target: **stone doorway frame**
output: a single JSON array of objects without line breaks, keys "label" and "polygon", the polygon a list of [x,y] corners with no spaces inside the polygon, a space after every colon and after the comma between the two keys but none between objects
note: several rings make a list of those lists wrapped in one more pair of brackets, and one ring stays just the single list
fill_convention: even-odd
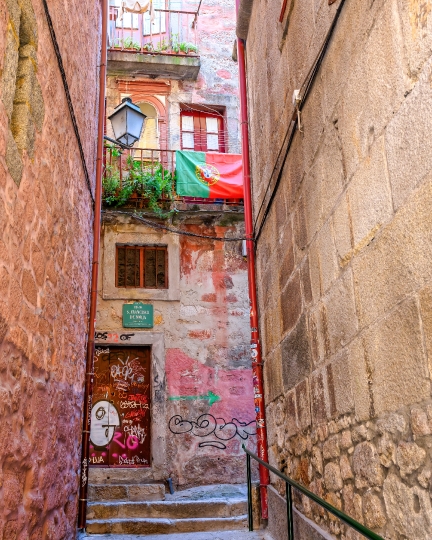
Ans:
[{"label": "stone doorway frame", "polygon": [[166,457],[166,386],[164,333],[156,332],[128,330],[122,328],[117,330],[110,330],[96,329],[95,336],[95,346],[116,346],[120,345],[151,346],[151,370],[152,374],[151,393],[152,404],[150,413],[151,417],[151,464],[149,468],[140,468],[140,475],[143,479],[151,481],[164,481],[168,476]]}]

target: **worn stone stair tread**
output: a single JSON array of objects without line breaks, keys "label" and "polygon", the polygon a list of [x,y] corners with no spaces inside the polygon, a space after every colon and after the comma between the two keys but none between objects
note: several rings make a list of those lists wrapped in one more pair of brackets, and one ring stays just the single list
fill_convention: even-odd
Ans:
[{"label": "worn stone stair tread", "polygon": [[95,540],[136,540],[140,539],[151,540],[273,540],[267,531],[262,530],[253,532],[238,530],[214,531],[166,534],[126,535],[121,534],[97,535],[82,533],[78,535],[77,540],[82,540],[86,538],[92,538]]},{"label": "worn stone stair tread", "polygon": [[122,500],[127,501],[161,501],[165,500],[165,489],[163,484],[135,484],[111,483],[109,484],[90,484],[88,492],[89,499],[93,501],[118,501]]},{"label": "worn stone stair tread", "polygon": [[247,501],[244,499],[232,499],[228,501],[213,499],[209,501],[189,501],[185,500],[148,502],[149,501],[115,501],[93,502],[88,503],[87,518],[92,519],[127,518],[145,518],[190,519],[199,516],[202,518],[232,517],[245,514],[247,510]]},{"label": "worn stone stair tread", "polygon": [[104,520],[95,520],[91,519],[87,520],[87,525],[86,529],[88,533],[98,534],[107,533],[147,534],[151,533],[155,534],[199,532],[240,529],[246,528],[247,524],[247,515],[219,518],[198,518],[180,519],[158,518],[115,518]]}]

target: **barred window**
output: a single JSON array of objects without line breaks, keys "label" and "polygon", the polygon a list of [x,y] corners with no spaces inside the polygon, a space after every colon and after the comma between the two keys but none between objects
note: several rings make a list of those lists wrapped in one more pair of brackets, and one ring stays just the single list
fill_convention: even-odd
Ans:
[{"label": "barred window", "polygon": [[168,288],[168,259],[167,246],[144,246],[116,245],[116,286],[126,288],[135,288],[164,289]]}]

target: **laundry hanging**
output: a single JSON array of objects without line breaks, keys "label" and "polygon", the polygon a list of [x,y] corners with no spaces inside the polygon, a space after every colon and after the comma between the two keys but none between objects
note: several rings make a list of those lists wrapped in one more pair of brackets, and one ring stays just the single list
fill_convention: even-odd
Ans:
[{"label": "laundry hanging", "polygon": [[133,0],[121,0],[120,17],[121,21],[125,12],[137,14],[141,14],[145,13],[150,10],[150,18],[152,22],[155,18],[155,15],[152,0],[139,0],[141,1]]}]

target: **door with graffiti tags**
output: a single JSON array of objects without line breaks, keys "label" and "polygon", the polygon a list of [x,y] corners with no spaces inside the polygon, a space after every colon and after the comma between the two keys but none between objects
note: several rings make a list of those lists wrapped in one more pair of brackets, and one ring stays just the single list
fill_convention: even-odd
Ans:
[{"label": "door with graffiti tags", "polygon": [[90,462],[92,466],[113,467],[149,467],[151,462],[150,449],[150,399],[151,395],[150,347],[114,346],[96,346],[94,369],[95,374],[91,417],[90,450]]}]

